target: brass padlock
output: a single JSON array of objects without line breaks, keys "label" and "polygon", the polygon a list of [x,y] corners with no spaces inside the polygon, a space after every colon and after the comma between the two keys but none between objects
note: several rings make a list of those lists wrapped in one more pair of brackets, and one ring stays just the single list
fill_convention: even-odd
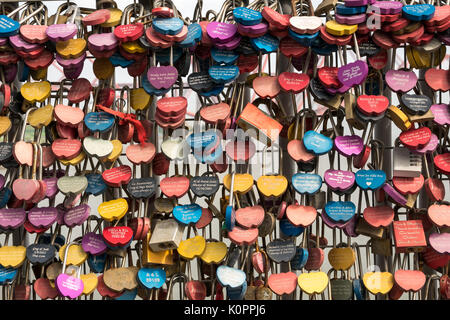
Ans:
[{"label": "brass padlock", "polygon": [[391,239],[381,239],[373,238],[371,242],[371,248],[373,253],[379,255],[388,256],[392,256],[392,250]]},{"label": "brass padlock", "polygon": [[183,226],[173,219],[168,219],[166,220],[162,220],[156,221],[155,227],[152,233],[149,243],[149,247],[152,251],[157,252],[178,248],[182,238],[183,232],[185,227]]},{"label": "brass padlock", "polygon": [[363,218],[359,218],[357,223],[356,225],[355,232],[359,234],[368,236],[372,238],[376,238],[380,239],[384,237],[385,229],[382,227],[377,228],[372,226],[366,222],[367,221]]},{"label": "brass padlock", "polygon": [[151,238],[151,234],[152,233],[148,232],[146,240],[143,242],[143,246],[142,251],[143,249],[142,258],[142,263],[145,267],[146,264],[151,264],[172,265],[173,263],[173,251],[171,250],[167,250],[156,252],[152,251],[149,245],[149,242]]}]

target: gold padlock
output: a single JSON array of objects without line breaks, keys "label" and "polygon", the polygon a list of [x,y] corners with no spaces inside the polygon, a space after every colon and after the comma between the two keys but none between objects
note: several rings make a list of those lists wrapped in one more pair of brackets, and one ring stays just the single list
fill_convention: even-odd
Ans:
[{"label": "gold padlock", "polygon": [[148,232],[146,240],[143,242],[143,246],[142,263],[145,267],[146,264],[151,264],[172,265],[173,263],[173,250],[166,250],[158,252],[156,252],[152,251],[149,245],[149,243],[151,238],[151,234],[152,233]]}]

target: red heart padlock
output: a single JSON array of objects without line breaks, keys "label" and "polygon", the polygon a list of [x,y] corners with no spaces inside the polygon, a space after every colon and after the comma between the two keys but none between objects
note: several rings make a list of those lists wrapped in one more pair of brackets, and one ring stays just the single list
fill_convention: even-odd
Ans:
[{"label": "red heart padlock", "polygon": [[128,184],[132,176],[132,172],[131,168],[127,165],[120,165],[120,166],[105,170],[102,174],[102,177],[106,184],[113,187],[118,187],[122,185]]},{"label": "red heart padlock", "polygon": [[160,182],[160,186],[161,192],[163,192],[167,197],[171,197],[180,198],[188,192],[190,184],[190,182],[188,178],[184,176],[175,176],[173,177],[167,177],[163,178]]},{"label": "red heart padlock", "polygon": [[407,131],[402,132],[399,137],[400,141],[407,147],[411,149],[416,149],[421,148],[427,144],[428,144],[431,138],[431,130],[427,127],[421,127],[417,129],[411,129]]}]

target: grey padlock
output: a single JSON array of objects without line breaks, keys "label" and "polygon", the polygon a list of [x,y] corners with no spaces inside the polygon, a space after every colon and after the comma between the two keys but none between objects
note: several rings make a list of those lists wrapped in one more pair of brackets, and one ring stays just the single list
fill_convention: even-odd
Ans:
[{"label": "grey padlock", "polygon": [[419,177],[422,171],[422,156],[419,154],[412,153],[409,149],[401,147],[394,147],[393,168],[393,175],[396,177]]},{"label": "grey padlock", "polygon": [[149,246],[151,250],[155,252],[159,252],[172,249],[177,249],[181,241],[185,226],[182,225],[173,219],[169,219],[165,220],[157,220],[149,242]]}]

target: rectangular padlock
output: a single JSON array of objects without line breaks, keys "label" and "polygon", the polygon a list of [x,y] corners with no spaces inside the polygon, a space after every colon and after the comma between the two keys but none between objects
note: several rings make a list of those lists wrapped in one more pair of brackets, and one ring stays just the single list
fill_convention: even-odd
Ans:
[{"label": "rectangular padlock", "polygon": [[172,249],[177,249],[181,241],[185,226],[183,226],[173,219],[168,219],[166,220],[160,220],[156,222],[155,227],[153,231],[149,242],[149,246],[151,250],[155,252],[159,252]]},{"label": "rectangular padlock", "polygon": [[166,250],[158,252],[152,251],[152,250],[149,245],[149,243],[151,238],[151,234],[152,233],[148,232],[146,240],[143,242],[142,253],[142,263],[144,266],[150,264],[172,265],[173,263],[173,250]]},{"label": "rectangular padlock", "polygon": [[366,222],[367,221],[363,218],[359,218],[355,228],[356,233],[363,235],[370,236],[368,237],[381,239],[384,237],[385,229],[382,227],[377,228],[372,226]]},{"label": "rectangular padlock", "polygon": [[417,251],[421,251],[421,249],[427,246],[423,225],[421,220],[409,220],[405,221],[394,221],[393,224],[394,235],[395,245],[398,252]]},{"label": "rectangular padlock", "polygon": [[258,140],[264,143],[269,145],[273,142],[277,141],[283,127],[282,125],[275,120],[271,118],[253,104],[248,103],[241,113],[237,120],[237,125],[245,131],[252,129],[255,129],[257,132]]},{"label": "rectangular padlock", "polygon": [[419,177],[422,171],[422,156],[419,154],[412,153],[409,149],[401,147],[394,147],[393,168],[393,175],[396,177]]}]

